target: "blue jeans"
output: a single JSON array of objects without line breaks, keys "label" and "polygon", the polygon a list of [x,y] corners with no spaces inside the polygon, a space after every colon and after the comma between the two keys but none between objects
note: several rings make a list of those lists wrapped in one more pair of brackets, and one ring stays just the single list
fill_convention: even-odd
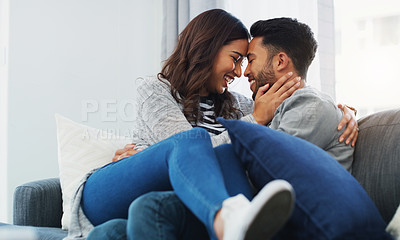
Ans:
[{"label": "blue jeans", "polygon": [[[267,161],[254,152],[241,152],[236,157],[232,144],[213,149],[206,130],[194,129],[165,140],[125,160],[111,164],[99,170],[89,178],[84,190],[82,206],[89,220],[104,222],[122,215],[126,218],[130,202],[147,192],[169,190],[173,187],[175,192],[182,201],[205,225],[211,237],[215,238],[212,228],[213,220],[216,210],[220,208],[222,201],[230,196],[233,192],[227,190],[232,187],[237,193],[243,187],[251,197],[251,190],[243,170],[228,171],[231,166],[244,166],[256,188],[260,189],[269,182],[275,179],[284,179],[292,184],[296,192],[296,201],[294,211],[288,222],[273,239],[332,239],[336,230],[344,229],[347,235],[344,239],[392,239],[384,230],[386,226],[373,203],[362,188],[350,174],[335,161],[318,161],[319,153],[296,139],[285,134],[271,133],[273,139],[277,138],[279,144],[258,146],[258,151],[267,156]],[[281,146],[296,146],[287,154],[279,150]],[[141,219],[145,219],[152,211],[143,210]],[[141,212],[136,211],[128,218],[133,218]],[[276,154],[287,155],[284,159],[278,158]],[[231,183],[240,180],[241,184],[236,185]],[[272,152],[265,151],[270,145]],[[125,198],[127,203],[120,204]],[[178,220],[174,224],[183,224]],[[250,150],[257,147],[251,145]],[[129,225],[127,233],[131,233]]]},{"label": "blue jeans", "polygon": [[[220,164],[217,159],[217,155],[226,154],[224,160],[234,158],[234,152],[224,150],[228,145],[213,149],[208,131],[200,128],[195,128],[188,131],[177,134],[146,149],[130,157],[104,166],[91,175],[84,186],[82,201],[81,205],[85,214],[92,224],[96,226],[112,219],[128,218],[128,208],[133,201],[144,194],[154,191],[165,191],[174,190],[183,202],[205,225],[211,237],[215,238],[213,223],[216,212],[221,208],[222,202],[233,194],[241,192],[251,199],[253,191],[239,161],[234,164],[221,164],[225,167],[221,169]],[[236,191],[228,192],[226,184]]]},{"label": "blue jeans", "polygon": [[89,234],[86,239],[87,240],[126,240],[127,238],[127,220],[125,219],[113,219],[111,220],[106,222],[95,227]]},{"label": "blue jeans", "polygon": [[135,240],[146,239],[169,240],[202,240],[209,239],[207,231],[205,227],[180,200],[173,191],[166,191],[164,192],[152,192],[144,195],[136,199],[131,205],[129,209],[129,215],[128,219],[113,219],[97,226],[92,230],[86,240]]},{"label": "blue jeans", "polygon": [[200,240],[209,239],[206,228],[180,200],[175,193],[171,191],[165,192],[152,192],[144,195],[135,200],[130,207],[127,228],[127,232],[128,240],[143,239],[172,240]]}]

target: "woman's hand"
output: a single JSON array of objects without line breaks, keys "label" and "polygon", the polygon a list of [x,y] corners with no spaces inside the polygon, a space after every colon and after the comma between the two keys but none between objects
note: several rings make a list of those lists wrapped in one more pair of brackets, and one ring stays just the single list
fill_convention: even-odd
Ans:
[{"label": "woman's hand", "polygon": [[343,142],[346,138],[345,144],[348,145],[351,141],[351,146],[354,147],[358,137],[358,124],[356,118],[356,111],[354,108],[350,108],[346,105],[338,104],[338,106],[344,113],[344,115],[338,126],[338,130],[341,130],[346,124],[346,128],[345,130],[342,134],[339,139],[340,142]]},{"label": "woman's hand", "polygon": [[280,78],[271,88],[268,92],[269,84],[267,84],[259,88],[255,97],[254,106],[253,116],[258,124],[265,125],[271,121],[274,116],[276,110],[282,102],[293,94],[300,86],[301,77],[292,77],[293,73],[289,72]]},{"label": "woman's hand", "polygon": [[132,149],[136,146],[133,144],[128,144],[122,149],[118,149],[115,154],[112,160],[112,162],[116,162],[117,161],[135,154],[138,152],[142,151],[140,150],[136,150]]}]

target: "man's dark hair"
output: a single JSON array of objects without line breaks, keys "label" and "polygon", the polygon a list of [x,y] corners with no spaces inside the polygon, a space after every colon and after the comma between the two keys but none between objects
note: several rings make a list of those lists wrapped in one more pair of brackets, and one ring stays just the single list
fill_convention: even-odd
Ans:
[{"label": "man's dark hair", "polygon": [[303,23],[298,22],[297,19],[287,18],[276,18],[274,19],[258,21],[251,26],[250,32],[253,38],[256,37],[263,37],[263,44],[268,50],[271,56],[274,56],[280,52],[285,52],[292,60],[295,68],[298,72],[299,75],[305,78],[307,74],[308,68],[313,60],[317,49],[317,43],[309,26]]}]

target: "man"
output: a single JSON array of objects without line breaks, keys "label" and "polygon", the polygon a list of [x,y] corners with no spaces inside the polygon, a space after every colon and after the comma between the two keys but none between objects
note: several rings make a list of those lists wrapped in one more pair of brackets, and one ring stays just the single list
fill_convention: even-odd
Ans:
[{"label": "man", "polygon": [[[306,85],[307,70],[315,55],[317,44],[309,27],[292,19],[286,18],[280,18],[257,22],[252,26],[250,31],[253,39],[250,43],[248,51],[248,65],[244,75],[249,78],[254,99],[258,98],[268,90],[278,79],[287,74],[291,73],[302,78],[299,83],[301,88],[279,106],[272,121],[268,124],[270,128],[285,132],[304,139],[322,148],[332,155],[346,170],[351,171],[353,149],[349,146],[338,141],[340,133],[336,128],[343,114],[328,96]],[[200,222],[180,201],[173,192],[153,192],[140,197],[132,203],[129,213],[130,217],[127,222],[121,224],[127,224],[127,234],[137,239],[204,239],[208,236],[206,231]],[[113,227],[112,221],[104,224],[104,228],[99,230],[110,232]],[[254,122],[257,122],[257,116],[255,116]],[[93,236],[98,233],[94,230]]]},{"label": "man", "polygon": [[313,36],[310,28],[306,25],[290,19],[284,18],[263,21],[259,21],[253,24],[250,31],[253,38],[249,45],[247,59],[248,57],[248,65],[244,73],[250,83],[254,98],[260,97],[258,89],[271,87],[280,77],[290,72],[302,77],[300,84],[301,89],[297,91],[280,105],[275,113],[274,117],[268,125],[270,128],[285,132],[291,135],[299,137],[308,141],[320,147],[329,153],[347,170],[351,170],[353,150],[344,144],[342,144],[335,140],[338,133],[333,127],[336,123],[340,113],[336,105],[330,97],[306,85],[307,70],[313,59],[317,48],[317,44]]}]

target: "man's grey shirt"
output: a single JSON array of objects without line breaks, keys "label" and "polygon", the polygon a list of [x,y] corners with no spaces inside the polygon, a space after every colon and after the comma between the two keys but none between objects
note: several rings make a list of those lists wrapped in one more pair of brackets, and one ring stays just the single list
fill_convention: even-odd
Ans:
[{"label": "man's grey shirt", "polygon": [[351,167],[353,159],[353,147],[339,142],[339,138],[344,130],[338,131],[337,127],[344,114],[335,104],[331,97],[311,87],[307,86],[296,91],[292,96],[285,100],[277,109],[274,117],[270,123],[269,127],[306,140],[318,146],[326,151],[338,161],[346,170],[351,171]]}]

